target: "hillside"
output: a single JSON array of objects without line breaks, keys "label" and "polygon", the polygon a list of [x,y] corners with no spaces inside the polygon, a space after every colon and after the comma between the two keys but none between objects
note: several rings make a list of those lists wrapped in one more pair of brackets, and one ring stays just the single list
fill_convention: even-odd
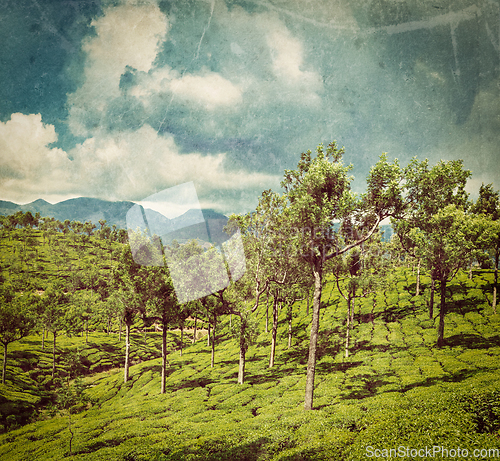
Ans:
[{"label": "hillside", "polygon": [[5,201],[0,201],[0,215],[6,216],[19,211],[25,212],[30,211],[33,215],[38,211],[42,217],[53,217],[58,220],[62,221],[66,220],[83,222],[90,221],[97,225],[99,220],[103,219],[107,220],[107,224],[111,227],[114,223],[118,228],[126,228],[126,222],[125,217],[127,212],[135,203],[126,201],[113,202],[92,198],[80,197],[63,201],[55,204],[51,204],[41,199],[35,201],[27,204],[21,205]]},{"label": "hillside", "polygon": [[[89,221],[97,225],[100,220],[105,220],[108,227],[115,226],[120,229],[127,229],[127,213],[135,204],[129,201],[109,201],[85,197],[79,197],[52,204],[40,199],[24,205],[20,205],[7,201],[0,201],[0,216],[9,216],[19,211],[35,213],[39,212],[41,217],[52,217],[63,222],[65,220],[85,222]],[[207,235],[207,229],[205,224],[199,225],[199,210],[189,210],[176,218],[170,219],[151,209],[145,209],[148,222],[147,227],[154,230],[157,235],[165,235],[165,242],[170,243],[173,239],[186,240],[197,238],[206,241],[220,242],[220,222],[227,222],[227,217],[222,214],[210,209],[201,209],[202,217],[209,225],[208,234],[212,223],[213,235]],[[228,237],[224,234],[223,241]]]},{"label": "hillside", "polygon": [[[88,367],[84,380],[88,387],[85,393],[91,403],[71,416],[71,433],[67,412],[57,413],[0,436],[0,459],[9,461],[30,459],[57,460],[69,456],[69,444],[71,439],[73,460],[357,460],[374,457],[374,450],[406,448],[406,459],[425,459],[414,450],[435,446],[468,451],[471,460],[474,449],[498,458],[500,419],[499,385],[500,315],[492,312],[485,299],[491,288],[492,272],[475,270],[471,281],[463,272],[449,285],[450,297],[445,334],[447,345],[439,349],[435,348],[437,320],[429,320],[426,305],[427,293],[414,297],[415,277],[410,269],[398,269],[389,288],[356,302],[351,354],[346,360],[343,355],[346,303],[339,296],[332,279],[327,281],[324,291],[316,379],[314,411],[304,413],[303,406],[310,314],[304,300],[295,304],[293,314],[293,344],[287,349],[288,326],[281,311],[276,363],[272,369],[268,367],[270,336],[265,330],[265,302],[258,308],[259,336],[247,354],[247,383],[237,385],[238,345],[230,335],[229,318],[225,318],[217,341],[215,367],[210,369],[210,351],[204,338],[192,344],[189,336],[184,334],[185,350],[181,357],[178,350],[178,333],[172,332],[168,362],[167,394],[160,395],[160,359],[157,358],[160,333],[148,333],[146,346],[142,335],[135,335],[132,345],[137,363],[130,370],[131,380],[124,385],[122,370],[116,368],[123,346],[116,337],[92,332],[87,346],[82,337],[65,338],[57,352],[62,355],[71,350],[78,350]],[[30,373],[28,363],[46,366],[39,336],[31,336],[11,346],[16,350],[15,361],[8,368],[11,379],[7,386],[0,387],[3,402],[10,399],[36,399],[40,388]],[[96,373],[100,364],[108,364],[106,371]],[[429,278],[422,277],[423,288],[429,288]]]}]

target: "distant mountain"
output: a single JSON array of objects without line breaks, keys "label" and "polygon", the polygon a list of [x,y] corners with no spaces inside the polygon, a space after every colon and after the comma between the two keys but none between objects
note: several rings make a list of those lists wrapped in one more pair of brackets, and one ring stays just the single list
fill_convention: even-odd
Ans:
[{"label": "distant mountain", "polygon": [[161,214],[149,209],[145,209],[141,206],[137,204],[131,208],[127,214],[127,224],[131,229],[143,231],[147,229],[150,234],[160,236],[164,244],[168,244],[175,240],[181,243],[194,239],[204,242],[208,242],[218,245],[230,238],[223,230],[227,223],[228,219],[226,216],[211,209],[191,209],[179,216],[172,219],[167,218]]},{"label": "distant mountain", "polygon": [[0,215],[6,216],[21,211],[25,212],[30,211],[33,215],[38,211],[42,217],[53,217],[61,221],[68,219],[71,221],[79,221],[83,222],[90,221],[97,225],[100,219],[105,219],[110,227],[114,224],[119,228],[126,228],[126,222],[125,218],[127,211],[135,204],[132,202],[124,201],[114,202],[91,198],[86,198],[83,197],[66,200],[53,205],[41,199],[35,201],[24,205],[20,205],[10,202],[4,201],[0,201]]},{"label": "distant mountain", "polygon": [[[35,213],[39,212],[42,217],[53,217],[61,221],[67,220],[84,222],[90,221],[99,227],[98,220],[105,219],[109,227],[114,224],[119,228],[127,229],[127,212],[137,204],[129,201],[107,201],[93,198],[81,197],[63,201],[53,205],[41,199],[24,205],[20,205],[7,201],[0,201],[0,215],[7,216],[19,211]],[[206,241],[217,242],[221,241],[220,229],[227,223],[227,217],[210,209],[202,210],[191,209],[176,218],[170,219],[151,209],[145,209],[144,212],[147,222],[146,226],[153,234],[164,235],[169,242],[175,238],[181,241],[197,238]],[[145,227],[141,222],[137,227]],[[228,238],[224,233],[223,240]]]}]

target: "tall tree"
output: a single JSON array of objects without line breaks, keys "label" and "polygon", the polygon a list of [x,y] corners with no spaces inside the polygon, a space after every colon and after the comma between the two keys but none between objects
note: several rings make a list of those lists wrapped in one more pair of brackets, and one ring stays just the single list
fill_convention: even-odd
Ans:
[{"label": "tall tree", "polygon": [[415,158],[405,170],[406,188],[406,207],[403,219],[395,220],[394,226],[403,246],[421,257],[431,274],[431,298],[429,314],[432,319],[433,291],[434,281],[440,282],[440,308],[437,343],[438,347],[444,346],[444,325],[446,313],[446,286],[460,268],[472,258],[476,257],[481,248],[491,239],[491,228],[484,218],[471,216],[467,211],[469,206],[468,195],[465,189],[467,180],[471,175],[470,171],[463,169],[463,160],[441,161],[431,168],[427,159],[419,163]]},{"label": "tall tree", "polygon": [[[292,242],[303,260],[308,264],[314,280],[313,312],[309,347],[304,408],[308,410],[313,409],[313,398],[320,311],[320,303],[325,262],[342,254],[366,241],[376,230],[381,220],[393,214],[398,213],[402,205],[401,192],[402,173],[396,160],[393,164],[388,163],[386,156],[382,155],[379,161],[371,170],[368,179],[367,193],[358,199],[350,191],[351,178],[347,175],[351,167],[343,166],[342,159],[345,149],[338,149],[335,142],[331,142],[325,150],[322,145],[318,146],[316,157],[312,157],[311,151],[302,154],[296,170],[286,170],[284,179],[282,183],[289,203],[288,224]],[[363,220],[370,224],[369,229],[364,235],[353,235],[352,242],[347,244],[333,225],[335,221],[343,221],[347,219],[353,222]]]},{"label": "tall tree", "polygon": [[332,265],[338,291],[345,300],[347,304],[345,351],[345,357],[347,358],[349,354],[349,349],[350,333],[354,325],[354,306],[356,298],[368,296],[386,283],[388,266],[389,262],[384,253],[384,248],[380,238],[380,233],[376,232],[372,238],[361,246],[352,249],[341,258],[335,258]]},{"label": "tall tree", "polygon": [[3,286],[0,292],[0,342],[3,346],[2,384],[5,384],[8,347],[9,344],[26,336],[30,333],[35,324],[32,310],[30,308],[37,300],[33,294],[26,294],[16,296],[12,290],[5,286]]},{"label": "tall tree", "polygon": [[57,336],[66,326],[66,315],[68,300],[68,295],[63,284],[59,283],[54,283],[49,286],[42,296],[41,303],[42,306],[41,313],[39,320],[45,330],[52,332],[53,336],[52,359],[52,377],[55,377],[56,365],[56,340]]},{"label": "tall tree", "polygon": [[[140,261],[142,257],[152,265],[159,265],[161,261],[161,256],[156,253],[144,255],[148,250],[148,241],[145,236],[138,234],[134,237],[140,240],[133,244],[124,246],[119,259],[119,263],[114,270],[113,276],[115,285],[117,290],[111,294],[110,299],[113,304],[119,307],[120,317],[120,321],[125,323],[126,333],[126,348],[124,370],[124,382],[128,382],[129,376],[130,334],[131,328],[137,314],[144,316],[145,314],[144,282],[142,277],[141,270],[144,266],[136,262],[135,256]],[[131,246],[137,251],[133,257]],[[138,244],[144,240],[144,245]],[[156,258],[151,261],[150,256]]]},{"label": "tall tree", "polygon": [[144,316],[147,323],[156,322],[160,323],[162,328],[162,345],[161,347],[162,353],[161,392],[163,395],[166,391],[167,357],[167,331],[169,326],[178,319],[179,308],[172,282],[167,271],[164,267],[148,267],[144,266],[141,271],[143,275],[143,295],[145,299],[146,308]]},{"label": "tall tree", "polygon": [[[479,198],[472,208],[472,211],[478,214],[482,214],[492,220],[497,228],[500,223],[500,205],[499,192],[493,190],[492,183],[485,186],[483,182],[480,188],[479,193]],[[494,233],[490,250],[493,250],[494,268],[494,275],[493,292],[492,305],[494,313],[496,313],[498,277],[498,269],[500,254],[500,230],[496,230],[492,229]]]},{"label": "tall tree", "polygon": [[[413,237],[413,233],[418,230],[423,231],[430,228],[429,219],[448,205],[454,205],[459,208],[465,210],[468,204],[467,200],[468,196],[465,190],[466,181],[470,176],[470,171],[463,169],[463,160],[456,160],[447,162],[441,161],[431,168],[427,159],[420,162],[414,158],[405,169],[405,212],[397,219],[393,219],[392,224],[403,248],[412,258],[421,259],[424,248],[418,245]],[[431,282],[429,308],[429,318],[433,319],[434,294],[436,277],[436,273],[430,269]]]},{"label": "tall tree", "polygon": [[440,308],[438,329],[437,346],[441,347],[445,344],[444,337],[444,327],[447,308],[446,303],[446,287],[456,274],[458,270],[466,266],[469,259],[475,257],[491,240],[491,227],[488,221],[482,217],[475,217],[468,214],[454,205],[449,205],[429,218],[424,229],[416,228],[411,235],[420,249],[427,266],[430,270],[433,278],[440,282]]},{"label": "tall tree", "polygon": [[[266,292],[267,296],[266,305],[268,308],[269,294],[273,294],[273,319],[271,333],[271,343],[269,367],[274,367],[279,306],[287,301],[290,308],[293,303],[290,299],[291,294],[295,289],[295,285],[306,283],[307,276],[303,261],[289,249],[289,235],[283,231],[287,224],[286,196],[282,196],[270,190],[265,190],[259,199],[259,203],[255,211],[244,216],[231,216],[228,225],[229,232],[238,226],[244,242],[246,265],[246,271],[243,277],[239,282],[240,291],[244,291],[243,284],[249,292],[247,299],[253,294],[254,300],[253,305],[245,315],[247,319],[259,306],[261,296]],[[291,317],[290,310],[289,321]]]}]

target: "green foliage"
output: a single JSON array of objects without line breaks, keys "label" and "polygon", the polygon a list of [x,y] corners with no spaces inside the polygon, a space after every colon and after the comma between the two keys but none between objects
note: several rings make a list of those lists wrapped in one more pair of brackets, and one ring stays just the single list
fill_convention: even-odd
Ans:
[{"label": "green foliage", "polygon": [[[107,232],[103,221],[97,237],[91,225],[46,221],[42,231],[16,217],[0,244],[2,275],[12,290],[3,290],[9,307],[12,301],[32,305],[41,326],[59,334],[55,352],[56,376],[51,376],[52,352],[42,348],[40,336],[17,338],[9,354],[6,383],[0,391],[0,459],[60,459],[70,454],[74,459],[147,460],[300,460],[364,460],[367,447],[429,446],[498,447],[500,420],[498,368],[500,315],[493,314],[486,296],[496,279],[493,271],[474,269],[472,280],[455,265],[448,278],[446,296],[448,342],[445,347],[435,350],[435,319],[428,319],[426,301],[413,293],[417,276],[395,264],[390,279],[386,277],[386,257],[393,254],[402,261],[401,247],[386,247],[377,239],[358,250],[353,247],[385,215],[399,216],[405,206],[401,198],[402,175],[397,161],[390,165],[384,154],[369,175],[367,193],[357,198],[349,189],[349,168],[341,164],[342,151],[333,143],[325,150],[321,145],[314,160],[310,152],[303,154],[297,170],[286,172],[284,184],[288,194],[281,196],[268,191],[262,197],[256,214],[233,218],[230,224],[239,228],[246,244],[247,274],[237,283],[202,297],[202,301],[181,306],[173,298],[173,287],[166,268],[138,265],[129,248],[115,244],[119,232]],[[484,211],[496,194],[484,188],[479,216],[469,217],[463,184],[467,176],[460,162],[443,163],[430,170],[427,163],[413,162],[407,170],[407,203],[413,204],[428,195],[422,209],[414,208],[410,227],[402,226],[403,240],[425,248],[419,256],[429,261],[438,256],[448,268],[453,258],[479,256],[475,249],[486,243],[491,222]],[[301,290],[311,282],[305,277],[293,278],[294,287],[285,287],[285,278],[304,269],[290,253],[267,251],[308,241],[317,257],[324,249],[313,245],[328,244],[328,251],[345,249],[345,260],[332,258],[348,280],[340,280],[339,286],[364,296],[355,300],[350,331],[351,352],[348,359],[343,356],[345,311],[335,281],[329,275],[320,280],[317,300],[318,331],[314,412],[302,411],[310,318]],[[185,342],[183,355],[176,353],[180,334],[177,328],[167,332],[166,393],[160,393],[162,332],[144,329],[154,319],[172,327],[193,327],[187,315],[204,313],[217,328],[218,365],[211,367],[207,341]],[[195,241],[183,246],[173,243],[166,256],[184,252],[183,260],[192,262],[199,281],[185,289],[213,288],[215,274],[223,260],[214,248],[205,252]],[[269,368],[264,312],[258,294],[268,289],[282,307],[278,314],[292,320],[294,341],[287,347],[288,325],[277,323],[275,366]],[[131,329],[129,356],[131,372],[127,383],[120,377],[126,349],[115,333],[118,315]],[[137,247],[148,261],[164,262],[153,241],[144,238]],[[323,227],[296,233],[283,231],[283,224],[313,224],[317,218]],[[243,349],[247,366],[244,384],[238,384],[238,357]],[[89,322],[90,339],[70,335],[81,330],[82,321]],[[429,274],[421,278],[422,288],[429,289]],[[333,217],[344,222],[332,227]],[[232,323],[224,314],[232,313]]]}]

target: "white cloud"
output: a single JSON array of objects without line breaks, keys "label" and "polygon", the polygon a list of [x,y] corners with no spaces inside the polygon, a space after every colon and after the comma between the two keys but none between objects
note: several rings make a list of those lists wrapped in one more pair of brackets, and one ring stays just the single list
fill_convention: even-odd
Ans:
[{"label": "white cloud", "polygon": [[210,111],[220,108],[233,108],[242,102],[242,90],[227,79],[216,73],[203,69],[199,75],[187,74],[180,77],[179,73],[166,66],[147,74],[141,75],[139,84],[130,89],[129,95],[140,98],[147,108],[152,103],[151,99],[157,97],[159,93],[169,92],[178,102],[188,103],[197,108],[203,108]]},{"label": "white cloud", "polygon": [[143,72],[148,72],[152,67],[157,55],[160,45],[165,39],[168,29],[168,21],[156,5],[150,4],[137,5],[127,4],[105,9],[105,15],[91,22],[95,29],[96,35],[89,38],[84,42],[83,49],[87,55],[84,73],[84,84],[74,93],[68,96],[68,100],[70,107],[70,126],[74,134],[85,136],[91,134],[88,128],[89,119],[95,123],[105,110],[108,102],[120,95],[120,78],[127,66]]},{"label": "white cloud", "polygon": [[210,110],[220,106],[225,107],[229,107],[242,102],[242,93],[240,89],[228,80],[216,73],[210,72],[205,75],[186,75],[181,78],[172,81],[171,86],[173,94],[185,100],[199,104]]},{"label": "white cloud", "polygon": [[[270,175],[242,171],[231,171],[224,166],[226,154],[204,155],[197,153],[181,153],[172,137],[162,137],[147,124],[136,131],[89,138],[69,152],[72,161],[62,149],[48,147],[58,139],[54,127],[42,123],[40,115],[13,114],[10,121],[0,124],[0,194],[3,199],[24,203],[40,198],[55,201],[77,196],[90,196],[113,200],[127,200],[140,199],[160,190],[190,181],[194,182],[198,191],[210,195],[214,190],[218,196],[233,190],[242,192],[249,188],[259,190],[277,185],[280,179]],[[223,205],[219,203],[217,208],[222,209]]]},{"label": "white cloud", "polygon": [[78,182],[87,190],[97,191],[98,195],[114,199],[134,199],[139,200],[158,190],[186,182],[193,181],[199,191],[206,192],[213,190],[242,190],[246,188],[263,188],[276,185],[279,181],[274,176],[243,171],[230,171],[223,166],[227,154],[205,155],[197,153],[181,154],[172,137],[162,137],[147,124],[136,131],[118,134],[103,138],[90,138],[70,152],[75,160],[75,167],[79,173]]},{"label": "white cloud", "polygon": [[49,147],[50,144],[57,141],[57,135],[53,126],[44,124],[40,114],[25,115],[20,113],[13,113],[9,121],[0,124],[0,176],[1,180],[0,193],[4,199],[17,200],[27,193],[46,194],[71,190],[71,184],[67,180],[66,172],[71,166],[71,162],[63,150]]}]

